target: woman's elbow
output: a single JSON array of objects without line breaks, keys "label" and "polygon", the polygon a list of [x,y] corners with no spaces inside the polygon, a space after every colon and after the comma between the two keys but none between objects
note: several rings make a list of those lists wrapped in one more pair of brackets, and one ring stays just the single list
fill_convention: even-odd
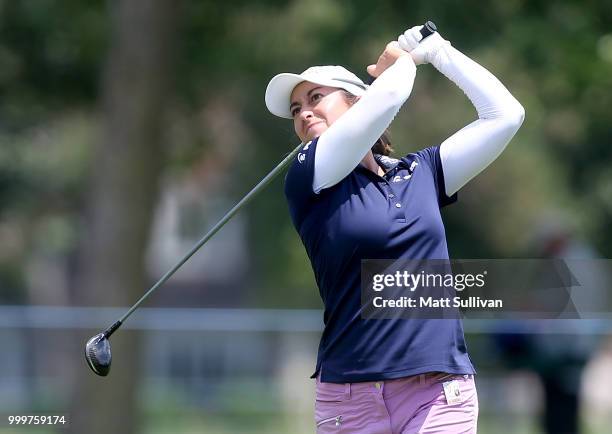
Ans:
[{"label": "woman's elbow", "polygon": [[525,118],[525,110],[523,106],[517,101],[516,103],[515,114],[517,129],[521,126]]},{"label": "woman's elbow", "polygon": [[523,106],[516,100],[511,106],[507,107],[502,116],[505,125],[507,130],[513,135],[516,133],[521,126],[525,118],[525,110]]}]

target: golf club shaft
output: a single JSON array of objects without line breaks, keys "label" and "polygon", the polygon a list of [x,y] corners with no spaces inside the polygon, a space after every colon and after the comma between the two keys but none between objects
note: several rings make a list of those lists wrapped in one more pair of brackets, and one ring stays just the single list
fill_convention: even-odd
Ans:
[{"label": "golf club shaft", "polygon": [[117,321],[104,332],[106,338],[110,337],[137,308],[146,299],[159,287],[164,283],[194,254],[217,232],[248,202],[260,191],[268,184],[289,164],[300,149],[303,144],[300,144],[290,153],[267,175],[248,193],[231,209],[226,213],[216,225],[209,230],[187,254],[163,276]]}]

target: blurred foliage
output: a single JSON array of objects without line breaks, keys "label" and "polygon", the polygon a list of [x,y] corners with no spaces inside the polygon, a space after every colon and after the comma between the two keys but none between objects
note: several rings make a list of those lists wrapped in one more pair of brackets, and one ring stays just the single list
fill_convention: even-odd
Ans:
[{"label": "blurred foliage", "polygon": [[[224,172],[222,193],[238,199],[263,176],[297,143],[290,123],[269,115],[262,98],[267,82],[276,72],[300,71],[314,64],[342,64],[364,77],[366,65],[374,61],[386,43],[408,27],[432,19],[455,46],[487,67],[513,92],[526,108],[527,120],[502,157],[460,193],[460,202],[444,211],[452,257],[505,257],[519,255],[541,217],[552,210],[568,215],[581,235],[605,257],[612,257],[612,125],[612,7],[609,1],[595,0],[464,2],[345,1],[321,0],[216,2],[191,0],[183,5],[174,99],[169,102],[167,176],[187,173],[204,160],[215,160]],[[36,245],[31,238],[38,221],[52,217],[56,251],[63,256],[73,242],[92,163],[88,152],[96,139],[98,91],[109,35],[109,19],[104,1],[44,0],[21,2],[0,1],[0,234],[21,230],[11,243],[2,240],[1,269],[16,286],[21,281],[14,269]],[[303,307],[320,305],[308,260],[288,217],[280,179],[242,211],[249,214],[249,250],[252,261],[252,278],[248,287],[253,305]],[[429,66],[421,66],[412,96],[391,129],[399,155],[439,142],[476,117],[473,109],[461,91]]]}]

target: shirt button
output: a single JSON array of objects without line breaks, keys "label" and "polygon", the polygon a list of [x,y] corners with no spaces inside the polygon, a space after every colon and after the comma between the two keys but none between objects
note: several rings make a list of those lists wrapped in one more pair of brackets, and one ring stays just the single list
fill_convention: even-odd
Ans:
[{"label": "shirt button", "polygon": [[381,384],[380,382],[376,382],[375,385],[376,388],[379,389],[381,388]]},{"label": "shirt button", "polygon": [[395,204],[396,208],[401,208],[402,205],[399,203],[397,203]]},{"label": "shirt button", "polygon": [[391,194],[388,195],[389,198],[394,198],[395,196],[395,195],[391,193]]}]

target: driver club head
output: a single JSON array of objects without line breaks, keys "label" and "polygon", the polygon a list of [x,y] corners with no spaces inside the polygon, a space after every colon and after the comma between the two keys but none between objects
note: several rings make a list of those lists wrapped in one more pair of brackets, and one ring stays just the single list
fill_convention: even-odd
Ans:
[{"label": "driver club head", "polygon": [[88,340],[85,347],[85,357],[89,366],[94,373],[100,376],[107,376],[110,370],[112,358],[110,344],[108,339],[104,333],[99,333]]}]

